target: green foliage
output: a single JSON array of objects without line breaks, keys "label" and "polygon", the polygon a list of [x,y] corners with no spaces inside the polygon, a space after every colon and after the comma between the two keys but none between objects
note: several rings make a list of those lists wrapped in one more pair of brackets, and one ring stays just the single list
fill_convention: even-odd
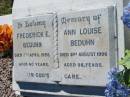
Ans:
[{"label": "green foliage", "polygon": [[126,86],[130,87],[130,69],[125,69],[125,71],[123,77],[124,81],[126,85]]},{"label": "green foliage", "polygon": [[2,15],[11,14],[12,12],[12,4],[13,0],[1,0],[0,3],[0,15]]},{"label": "green foliage", "polygon": [[126,50],[125,53],[125,57],[121,59],[122,60],[118,63],[123,66],[124,66],[124,70],[120,72],[119,72],[118,76],[119,82],[127,86],[128,87],[130,87],[130,50]]},{"label": "green foliage", "polygon": [[124,76],[124,70],[120,72],[117,74],[118,81],[124,85],[125,84],[123,74]]},{"label": "green foliage", "polygon": [[125,57],[121,59],[122,60],[118,63],[121,65],[122,65],[128,69],[130,69],[130,50],[126,50],[125,53]]}]

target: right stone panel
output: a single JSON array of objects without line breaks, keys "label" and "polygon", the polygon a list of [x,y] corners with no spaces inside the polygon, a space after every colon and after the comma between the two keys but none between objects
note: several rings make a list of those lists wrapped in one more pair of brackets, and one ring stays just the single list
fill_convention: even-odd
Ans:
[{"label": "right stone panel", "polygon": [[[91,86],[104,86],[106,85],[107,77],[107,73],[110,69],[111,65],[116,65],[111,63],[113,63],[113,61],[116,61],[115,57],[116,52],[111,50],[115,50],[116,41],[112,41],[113,38],[116,32],[115,31],[115,27],[110,27],[110,25],[114,25],[114,22],[110,22],[108,21],[113,21],[115,20],[109,20],[114,18],[108,17],[111,16],[115,17],[114,15],[114,10],[112,10],[113,12],[109,13],[109,7],[106,8],[96,9],[92,10],[80,11],[62,14],[58,14],[59,28],[58,27],[59,35],[58,43],[59,55],[59,63],[62,76],[62,84],[73,85],[81,85],[86,86],[84,85]],[[113,58],[113,54],[111,54],[111,52],[115,53]],[[113,15],[108,15],[111,14]],[[110,45],[113,44],[115,45]],[[113,48],[115,49],[110,49]]]}]

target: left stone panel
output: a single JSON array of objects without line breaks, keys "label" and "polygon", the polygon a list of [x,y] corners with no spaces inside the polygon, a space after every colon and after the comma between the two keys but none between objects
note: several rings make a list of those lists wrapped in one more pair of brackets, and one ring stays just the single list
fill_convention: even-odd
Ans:
[{"label": "left stone panel", "polygon": [[38,16],[30,16],[25,18],[17,19],[13,21],[14,30],[14,34],[13,38],[14,46],[14,68],[13,67],[14,72],[14,76],[16,81],[28,82],[45,83],[51,83],[50,79],[52,68],[53,58],[53,49],[52,51],[53,45],[53,23],[54,15],[52,14],[48,14],[50,15]]}]

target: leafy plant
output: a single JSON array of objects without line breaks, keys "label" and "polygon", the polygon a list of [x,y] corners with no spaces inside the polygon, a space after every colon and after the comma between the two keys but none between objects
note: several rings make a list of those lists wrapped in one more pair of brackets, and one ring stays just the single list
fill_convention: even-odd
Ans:
[{"label": "leafy plant", "polygon": [[125,57],[121,59],[122,60],[118,63],[124,67],[124,70],[122,71],[118,74],[118,78],[120,82],[121,83],[127,86],[128,87],[130,87],[130,50],[126,50],[125,53]]}]

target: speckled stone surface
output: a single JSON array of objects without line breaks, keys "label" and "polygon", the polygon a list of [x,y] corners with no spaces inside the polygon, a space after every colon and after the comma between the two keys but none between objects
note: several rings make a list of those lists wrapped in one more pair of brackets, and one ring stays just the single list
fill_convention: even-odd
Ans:
[{"label": "speckled stone surface", "polygon": [[0,58],[0,97],[19,97],[17,96],[16,96],[13,90],[12,89],[12,65],[13,67],[12,63],[12,59],[10,58]]}]

